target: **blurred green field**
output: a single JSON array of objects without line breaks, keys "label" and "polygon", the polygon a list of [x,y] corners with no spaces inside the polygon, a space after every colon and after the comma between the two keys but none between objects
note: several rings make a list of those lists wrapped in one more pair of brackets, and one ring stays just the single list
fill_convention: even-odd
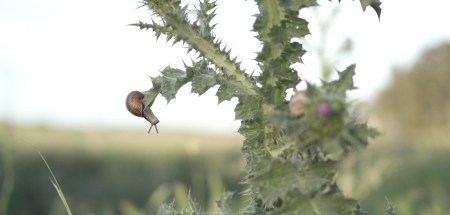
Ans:
[{"label": "blurred green field", "polygon": [[[5,182],[5,153],[11,154],[14,162],[15,180],[14,189],[10,199],[8,214],[66,214],[65,209],[49,179],[50,174],[35,149],[23,140],[29,141],[39,148],[53,170],[74,214],[116,214],[131,215],[156,214],[156,210],[162,202],[171,203],[174,199],[176,207],[180,209],[186,205],[186,198],[190,189],[192,195],[209,214],[216,211],[215,201],[225,189],[240,192],[246,188],[240,182],[244,175],[243,169],[245,162],[240,152],[242,138],[239,134],[219,135],[198,134],[164,131],[159,134],[147,134],[141,131],[84,131],[62,130],[40,127],[8,127],[2,124],[0,132],[1,160],[0,182]],[[448,141],[436,142],[394,142],[385,135],[372,142],[368,150],[356,151],[342,163],[338,176],[338,182],[347,196],[359,198],[362,208],[371,214],[383,214],[387,206],[386,197],[394,203],[397,214],[402,215],[448,214],[450,198],[450,145]],[[243,211],[248,199],[237,193],[233,199],[233,215]]]},{"label": "blurred green field", "polygon": [[[50,165],[69,203],[73,214],[155,214],[157,207],[163,202],[171,203],[175,199],[175,204],[179,209],[186,205],[188,191],[192,189],[192,196],[207,210],[215,211],[215,201],[225,189],[238,192],[245,188],[239,183],[243,177],[244,160],[240,152],[242,138],[239,134],[221,135],[213,135],[171,132],[164,132],[149,135],[141,131],[81,131],[59,130],[47,128],[10,127],[9,132],[4,124],[1,131],[1,148],[3,152],[9,146],[13,156],[15,175],[15,186],[11,196],[8,214],[64,214],[65,210],[49,178],[50,174],[35,149],[24,141],[28,141],[38,147]],[[234,199],[236,213],[242,206],[244,199],[237,194]],[[4,167],[2,158],[2,171]]]},{"label": "blurred green field", "polygon": [[450,208],[449,201],[450,203],[450,143],[448,140],[439,142],[437,141],[425,141],[409,142],[393,141],[388,138],[382,136],[376,140],[365,150],[353,152],[351,156],[344,161],[341,165],[337,180],[339,185],[347,195],[360,199],[360,204],[364,210],[372,214],[383,214],[387,207],[387,198],[390,202],[394,203],[396,214],[403,215],[440,215],[449,214]]}]

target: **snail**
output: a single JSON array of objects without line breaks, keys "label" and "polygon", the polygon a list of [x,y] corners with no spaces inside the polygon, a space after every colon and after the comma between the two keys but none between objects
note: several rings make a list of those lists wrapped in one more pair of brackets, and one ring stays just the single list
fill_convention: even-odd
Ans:
[{"label": "snail", "polygon": [[144,94],[138,91],[133,91],[128,94],[128,95],[126,99],[126,106],[129,112],[134,115],[139,117],[143,117],[144,118],[151,123],[151,126],[148,132],[149,134],[153,126],[155,126],[156,131],[158,134],[158,130],[156,126],[159,122],[158,118],[156,117],[150,108],[151,107],[143,107],[145,106],[143,103]]}]

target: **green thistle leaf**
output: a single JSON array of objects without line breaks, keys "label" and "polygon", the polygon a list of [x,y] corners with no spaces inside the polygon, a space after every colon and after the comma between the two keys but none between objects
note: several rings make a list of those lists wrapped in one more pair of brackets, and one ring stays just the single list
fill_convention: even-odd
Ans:
[{"label": "green thistle leaf", "polygon": [[368,215],[367,212],[361,210],[361,208],[359,204],[358,204],[355,211],[353,215]]},{"label": "green thistle leaf", "polygon": [[394,207],[392,203],[387,200],[388,202],[388,208],[385,212],[386,215],[395,215]]},{"label": "green thistle leaf", "polygon": [[167,77],[163,77],[163,84],[161,89],[161,93],[166,99],[168,103],[171,99],[175,98],[175,96],[177,92],[177,79],[175,78]]},{"label": "green thistle leaf", "polygon": [[341,97],[345,97],[345,95],[346,91],[356,89],[354,86],[353,77],[355,74],[355,64],[353,64],[345,69],[344,71],[340,72],[338,72],[339,78],[338,80],[330,82],[331,83],[325,83],[325,89],[327,89],[327,92],[337,95]]},{"label": "green thistle leaf", "polygon": [[287,19],[282,22],[283,29],[284,28],[289,39],[294,38],[302,38],[308,34],[310,34],[310,32],[307,26],[308,26],[308,22],[307,21],[303,19],[298,17],[299,15],[298,9],[294,11],[290,11],[286,13],[286,18]]},{"label": "green thistle leaf", "polygon": [[281,85],[284,89],[284,90],[295,87],[300,81],[301,80],[298,75],[296,70],[291,69],[288,64],[282,63],[282,60],[274,60],[272,61],[271,61],[269,66],[269,70],[273,76],[273,77],[277,78],[278,81],[277,85]]},{"label": "green thistle leaf", "polygon": [[261,141],[264,133],[263,131],[264,127],[265,126],[261,125],[261,122],[256,120],[243,120],[239,129],[238,132],[246,138],[244,139],[251,140]]},{"label": "green thistle leaf", "polygon": [[210,88],[216,85],[217,84],[216,77],[216,73],[213,69],[208,67],[208,63],[206,61],[202,61],[198,63],[196,63],[194,67],[187,68],[187,71],[193,70],[192,71],[194,74],[192,81],[192,92],[201,95],[207,91]]},{"label": "green thistle leaf", "polygon": [[378,19],[380,19],[381,13],[381,4],[382,4],[380,0],[361,0],[361,5],[364,12],[369,4],[375,11],[377,13]]},{"label": "green thistle leaf", "polygon": [[256,200],[252,200],[249,205],[242,214],[245,215],[264,215],[265,213],[264,209],[260,207],[260,202],[259,204]]},{"label": "green thistle leaf", "polygon": [[262,114],[260,101],[255,97],[253,96],[240,96],[239,99],[240,102],[237,105],[235,109],[235,119],[238,120],[240,119],[243,120],[253,119],[260,118]]},{"label": "green thistle leaf", "polygon": [[169,67],[167,67],[161,72],[163,75],[162,80],[161,91],[161,95],[165,97],[169,103],[169,101],[174,98],[179,89],[185,84],[192,79],[192,73],[188,74],[184,71],[182,70]]},{"label": "green thistle leaf", "polygon": [[247,95],[247,91],[237,82],[235,80],[226,78],[222,75],[217,75],[216,78],[217,82],[221,85],[220,86],[216,94],[217,98],[218,96],[218,101],[219,105],[222,101],[228,100],[228,102],[232,98],[236,96]]},{"label": "green thistle leaf", "polygon": [[189,192],[188,199],[188,204],[185,208],[180,211],[175,210],[174,207],[174,202],[173,202],[170,204],[163,204],[159,207],[158,211],[158,215],[202,215],[204,214],[202,210],[196,206],[199,204],[195,202],[192,198],[190,193]]},{"label": "green thistle leaf", "polygon": [[154,102],[154,101],[161,91],[162,81],[162,77],[160,76],[156,77],[150,77],[152,82],[152,89],[149,90],[143,93],[145,96],[143,102],[145,106],[145,107],[150,106],[151,107]]},{"label": "green thistle leaf", "polygon": [[352,123],[350,128],[348,128],[348,132],[343,133],[343,136],[345,140],[349,141],[350,144],[356,146],[367,146],[369,142],[369,138],[374,138],[379,135],[380,135],[379,131],[373,128],[368,127],[367,124],[354,124]]},{"label": "green thistle leaf", "polygon": [[305,7],[316,6],[318,5],[317,0],[278,0],[279,4],[280,5],[285,8],[289,10],[296,11],[300,10],[300,9]]},{"label": "green thistle leaf", "polygon": [[281,55],[281,58],[285,61],[294,63],[298,62],[299,63],[303,63],[301,59],[301,55],[302,57],[306,52],[307,51],[303,50],[303,46],[300,43],[294,42],[287,46],[286,46]]},{"label": "green thistle leaf", "polygon": [[231,209],[230,207],[231,203],[232,196],[234,195],[234,192],[226,191],[227,192],[223,192],[219,199],[216,202],[220,210],[219,211],[218,215],[228,215]]},{"label": "green thistle leaf", "polygon": [[315,194],[321,192],[325,184],[331,183],[331,178],[335,175],[336,161],[308,162],[298,165],[291,164],[290,162],[278,158],[274,158],[271,162],[267,170],[263,170],[263,172],[256,172],[247,181],[247,183],[254,186],[259,192],[259,197],[265,202],[270,202],[274,201],[278,198],[284,199],[285,195],[292,190],[304,194]]},{"label": "green thistle leaf", "polygon": [[307,195],[303,195],[296,193],[290,193],[282,200],[280,208],[268,213],[268,215],[331,215],[336,215],[353,214],[357,205],[357,201],[353,199],[346,198],[340,193],[336,193],[325,195],[319,195],[313,196]]},{"label": "green thistle leaf", "polygon": [[273,104],[273,105],[278,107],[283,105],[285,102],[283,95],[285,94],[286,89],[282,84],[274,86],[269,86],[264,88],[265,93],[264,96],[264,100],[266,103]]},{"label": "green thistle leaf", "polygon": [[174,209],[174,204],[173,202],[170,204],[165,204],[165,203],[160,206],[157,212],[158,212],[158,215],[176,215],[180,214]]}]

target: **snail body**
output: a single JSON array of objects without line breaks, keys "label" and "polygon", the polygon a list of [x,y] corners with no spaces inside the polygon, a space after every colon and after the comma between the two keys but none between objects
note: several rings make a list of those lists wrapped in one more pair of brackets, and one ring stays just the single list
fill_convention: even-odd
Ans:
[{"label": "snail body", "polygon": [[151,130],[154,125],[157,133],[158,133],[158,130],[156,126],[159,122],[159,120],[154,114],[149,107],[145,107],[143,100],[145,96],[141,92],[137,91],[133,91],[128,94],[128,95],[126,99],[126,107],[130,113],[138,117],[142,117],[151,123],[151,126],[148,132],[148,134]]}]

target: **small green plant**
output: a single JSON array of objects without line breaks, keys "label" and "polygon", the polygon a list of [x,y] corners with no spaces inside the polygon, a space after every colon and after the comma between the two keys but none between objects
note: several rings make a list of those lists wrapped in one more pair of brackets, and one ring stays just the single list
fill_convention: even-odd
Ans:
[{"label": "small green plant", "polygon": [[[181,0],[144,0],[141,5],[148,8],[158,20],[150,23],[141,22],[133,24],[143,29],[154,31],[157,38],[164,35],[175,43],[182,42],[191,50],[197,51],[200,57],[182,69],[167,67],[161,71],[161,76],[151,78],[152,88],[144,93],[145,107],[150,107],[159,93],[169,101],[175,98],[177,91],[187,83],[192,82],[192,92],[201,95],[213,86],[220,85],[216,95],[220,102],[236,97],[240,100],[235,109],[235,119],[242,121],[238,132],[245,137],[241,151],[245,155],[247,175],[244,182],[250,186],[246,193],[253,199],[242,213],[246,215],[283,214],[367,214],[360,209],[356,200],[343,195],[336,183],[335,177],[339,161],[354,149],[367,146],[369,138],[377,136],[378,132],[363,123],[359,123],[349,111],[346,92],[355,88],[353,82],[355,71],[355,64],[340,72],[338,80],[330,81],[324,80],[320,86],[309,84],[304,92],[297,92],[296,87],[301,80],[291,65],[300,61],[305,51],[301,43],[296,40],[309,34],[308,23],[299,17],[299,9],[318,5],[316,0],[255,0],[260,11],[252,28],[263,45],[256,58],[261,71],[260,76],[253,76],[241,69],[240,63],[230,57],[230,50],[221,47],[221,42],[213,32],[215,25],[211,22],[215,16],[216,2],[205,0],[200,1],[198,8],[190,12],[187,6],[182,6]],[[180,212],[176,212],[171,205],[162,205],[158,214],[202,214],[190,198],[188,207]],[[361,0],[363,10],[370,5],[380,17],[380,0]],[[224,194],[219,202],[222,209],[220,215],[229,213],[223,207],[229,204],[231,196]],[[293,89],[297,94],[289,101],[285,101],[287,89]],[[191,18],[190,14],[195,14],[195,18]]]}]

